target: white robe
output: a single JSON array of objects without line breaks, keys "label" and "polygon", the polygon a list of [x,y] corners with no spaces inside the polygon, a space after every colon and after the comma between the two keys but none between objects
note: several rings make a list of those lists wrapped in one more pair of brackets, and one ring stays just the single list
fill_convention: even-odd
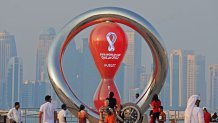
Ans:
[{"label": "white robe", "polygon": [[192,95],[188,100],[187,106],[185,112],[185,116],[184,123],[204,123],[204,117],[203,110],[195,105],[197,99],[198,100],[200,97],[197,95]]},{"label": "white robe", "polygon": [[204,123],[204,114],[202,109],[198,107],[194,107],[193,112],[192,110],[191,123]]},{"label": "white robe", "polygon": [[[191,115],[191,122],[190,123],[205,123],[204,121],[204,117],[203,110],[202,109],[198,107],[194,107]],[[185,120],[185,123],[189,123],[188,121]]]}]

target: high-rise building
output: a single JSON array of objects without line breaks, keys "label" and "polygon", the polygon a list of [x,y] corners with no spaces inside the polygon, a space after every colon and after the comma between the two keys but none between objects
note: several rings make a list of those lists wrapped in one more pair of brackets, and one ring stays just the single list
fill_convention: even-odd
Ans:
[{"label": "high-rise building", "polygon": [[170,76],[170,105],[171,109],[184,109],[186,104],[183,102],[187,102],[187,79],[187,55],[189,54],[193,54],[193,51],[187,50],[180,50],[182,49],[175,50],[175,49],[170,52],[170,68],[169,72]]},{"label": "high-rise building", "polygon": [[4,102],[4,95],[6,94],[2,94],[5,92],[5,88],[3,87],[6,83],[5,82],[7,70],[8,63],[11,57],[17,56],[17,53],[15,40],[14,35],[12,35],[9,33],[5,31],[1,32],[0,33],[0,107],[4,106],[3,105],[2,103]]},{"label": "high-rise building", "polygon": [[[196,77],[196,81],[197,85],[195,94],[196,94],[200,95],[201,99],[201,104],[202,106],[206,106],[206,100],[207,94],[206,96],[207,91],[206,93],[206,88],[207,84],[205,74],[206,71],[205,70],[206,65],[205,56],[199,55],[197,55],[195,56],[196,60],[196,66],[195,64],[196,68],[195,66],[196,75],[195,73]],[[205,89],[202,89],[203,88]]]},{"label": "high-rise building", "polygon": [[[43,81],[37,80],[35,84],[35,89],[33,90],[34,92],[32,93],[36,94],[33,96],[35,97],[34,100],[34,108],[39,108],[41,104],[42,105],[45,101],[45,96],[47,95],[51,95],[50,90],[51,92],[51,86],[49,82],[47,81]],[[53,96],[52,99],[53,101]]]},{"label": "high-rise building", "polygon": [[21,103],[21,107],[24,108],[34,108],[35,104],[34,106],[35,102],[34,103],[35,94],[35,85],[36,81],[32,80],[25,80],[23,83],[22,93],[21,96],[22,96]]},{"label": "high-rise building", "polygon": [[218,109],[218,100],[217,96],[218,92],[218,64],[213,64],[209,66],[209,81],[207,85],[208,85],[207,88],[207,105],[210,107],[211,111],[217,111]]},{"label": "high-rise building", "polygon": [[142,43],[140,35],[137,32],[133,31],[126,31],[126,33],[128,40],[128,46],[123,62],[125,65],[125,70],[124,91],[124,102],[128,102],[129,100],[129,89],[139,88],[140,87],[140,83],[141,67],[141,47],[142,47],[141,43]]},{"label": "high-rise building", "polygon": [[7,99],[7,102],[4,104],[8,104],[8,108],[9,108],[14,106],[14,102],[20,102],[21,100],[21,95],[23,79],[23,68],[22,59],[18,57],[13,57],[9,60],[7,74],[6,84],[5,89],[6,87],[6,92],[5,99]]},{"label": "high-rise building", "polygon": [[34,92],[36,97],[34,103],[35,101],[35,107],[39,107],[44,101],[44,97],[47,95],[51,95],[54,103],[60,103],[60,102],[51,85],[50,82],[48,75],[47,68],[47,58],[50,46],[56,35],[55,29],[53,28],[48,28],[47,30],[43,30],[41,34],[39,35],[39,39],[37,49],[36,66],[36,79],[35,88],[36,92]]},{"label": "high-rise building", "polygon": [[45,81],[49,80],[47,72],[47,59],[49,48],[56,34],[54,29],[53,28],[49,28],[49,29],[44,31],[40,34],[37,48],[36,65],[36,80]]},{"label": "high-rise building", "polygon": [[192,95],[196,94],[200,96],[201,98],[201,105],[205,105],[206,103],[206,89],[201,89],[206,87],[205,76],[205,57],[203,56],[193,54],[189,54],[188,56],[187,54],[187,99]]},{"label": "high-rise building", "polygon": [[205,80],[205,57],[200,55],[196,55],[193,51],[189,50],[183,50],[179,49],[177,50],[172,50],[170,54],[170,108],[178,110],[179,109],[184,110],[186,106],[186,103],[189,97],[194,94],[197,94],[201,96],[202,103],[201,104],[205,105],[205,90],[200,89],[206,85]]},{"label": "high-rise building", "polygon": [[196,85],[197,87],[196,83],[196,79],[195,72],[196,74],[195,69],[195,65],[196,61],[195,56],[194,54],[190,54],[188,55],[187,56],[187,98],[188,98],[193,95],[196,91]]}]

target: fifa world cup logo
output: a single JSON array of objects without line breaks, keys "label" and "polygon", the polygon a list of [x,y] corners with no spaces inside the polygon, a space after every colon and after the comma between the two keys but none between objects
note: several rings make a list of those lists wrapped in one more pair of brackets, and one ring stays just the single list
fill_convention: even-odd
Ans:
[{"label": "fifa world cup logo", "polygon": [[[108,48],[108,52],[109,51],[111,52],[115,50],[114,44],[116,41],[117,37],[115,33],[111,32],[109,32],[106,36],[106,38],[109,44]],[[112,36],[112,41],[110,37],[110,36]]]}]

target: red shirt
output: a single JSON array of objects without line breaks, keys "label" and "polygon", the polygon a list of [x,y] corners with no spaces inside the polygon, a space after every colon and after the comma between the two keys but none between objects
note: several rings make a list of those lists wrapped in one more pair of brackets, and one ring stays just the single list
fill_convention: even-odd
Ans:
[{"label": "red shirt", "polygon": [[153,113],[155,113],[159,112],[159,107],[161,106],[161,102],[159,100],[157,101],[152,101],[152,105],[151,103],[153,109]]},{"label": "red shirt", "polygon": [[110,115],[107,115],[105,119],[105,122],[108,123],[116,123],[115,116],[114,114]]},{"label": "red shirt", "polygon": [[207,112],[204,112],[204,117],[205,123],[210,123],[211,114]]},{"label": "red shirt", "polygon": [[79,123],[86,123],[86,115],[87,115],[85,111],[81,110],[83,111],[78,112],[78,115]]}]

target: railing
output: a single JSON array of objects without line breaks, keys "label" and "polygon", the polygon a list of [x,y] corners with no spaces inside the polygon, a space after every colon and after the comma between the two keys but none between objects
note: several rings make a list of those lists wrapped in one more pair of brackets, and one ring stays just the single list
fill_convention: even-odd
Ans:
[{"label": "railing", "polygon": [[173,111],[169,110],[167,111],[163,111],[166,113],[167,119],[167,120],[176,122],[179,121],[184,121],[184,111]]},{"label": "railing", "polygon": [[[39,109],[37,108],[23,108],[22,110],[21,108],[22,115],[22,119],[23,123],[38,123],[39,113]],[[71,113],[67,111],[67,115],[66,120],[67,118],[67,123],[77,123],[78,121],[76,117],[72,115],[71,114]],[[7,123],[7,121],[6,116],[7,118],[7,111],[3,111],[5,112],[0,113],[0,123],[5,123],[5,119]]]},{"label": "railing", "polygon": [[[38,119],[39,109],[37,108],[23,108],[22,110],[21,108],[22,114],[22,119],[23,123],[38,123]],[[184,111],[183,111],[167,110],[169,111],[164,111],[166,114],[167,119],[166,123],[172,123],[170,122],[179,123],[183,123],[184,121]],[[67,122],[70,123],[77,123],[78,121],[78,120],[75,116],[71,115],[71,114],[68,110],[67,112]],[[1,111],[0,114],[0,123],[4,123],[4,119],[6,119],[7,111]],[[148,114],[146,119],[149,120],[149,116]]]},{"label": "railing", "polygon": [[[166,110],[168,111],[164,111],[166,115],[166,123],[183,123],[184,121],[184,111],[178,111]],[[149,116],[149,112],[151,111],[147,111],[147,112],[148,113],[144,114],[144,118],[143,123],[149,123],[150,117]]]},{"label": "railing", "polygon": [[[38,113],[39,115],[39,109],[37,108],[23,108],[22,110],[21,108],[22,114],[22,119],[23,123],[38,123],[38,117],[39,119]],[[184,111],[165,111],[167,118],[167,123],[172,122],[170,121],[175,121],[176,123],[181,122],[184,120]],[[67,113],[67,122],[70,123],[77,123],[78,121],[76,117],[72,115],[71,114],[68,110]],[[5,112],[4,115],[6,117],[7,112]],[[4,123],[5,122],[0,122],[0,123]],[[149,117],[148,114],[147,116]],[[149,121],[149,118],[148,119]]]},{"label": "railing", "polygon": [[[32,109],[30,108],[26,108],[28,109],[21,109],[22,113],[22,119],[23,123],[38,123],[38,117],[39,119],[38,113],[39,115],[39,109],[32,108]],[[78,121],[76,117],[72,115],[71,114],[71,113],[67,111],[67,115],[66,120],[67,118],[67,123],[77,123]]]},{"label": "railing", "polygon": [[[39,109],[31,108],[33,109],[29,108],[27,109],[21,109],[22,111],[22,117],[23,123],[38,123],[38,115]],[[182,122],[184,121],[184,111],[163,111],[166,113],[167,119],[167,123],[170,123],[171,121],[175,121],[175,123]],[[78,121],[76,117],[70,114],[72,113],[68,112],[67,115],[67,122],[70,123],[77,123]]]}]

